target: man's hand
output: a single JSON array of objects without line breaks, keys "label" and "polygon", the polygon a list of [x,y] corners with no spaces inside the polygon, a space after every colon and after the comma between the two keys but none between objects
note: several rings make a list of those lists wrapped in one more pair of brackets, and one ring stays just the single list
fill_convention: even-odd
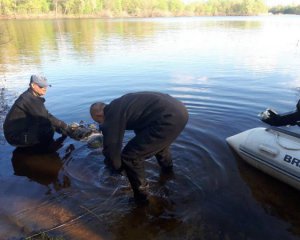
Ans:
[{"label": "man's hand", "polygon": [[61,121],[60,122],[59,126],[56,126],[55,129],[56,132],[63,135],[64,136],[68,136],[68,129],[69,127],[65,122]]},{"label": "man's hand", "polygon": [[91,135],[93,131],[90,129],[83,127],[79,127],[74,129],[74,128],[69,127],[68,132],[68,136],[76,140],[81,140]]},{"label": "man's hand", "polygon": [[276,123],[278,120],[279,116],[276,111],[275,111],[271,109],[266,109],[265,111],[260,114],[261,120],[262,121],[270,125],[276,125]]},{"label": "man's hand", "polygon": [[92,134],[95,130],[85,127],[75,123],[69,124],[69,125],[61,121],[60,127],[56,129],[56,131],[64,136],[68,136],[71,138],[79,141],[80,140],[84,140],[82,139],[86,138]]}]

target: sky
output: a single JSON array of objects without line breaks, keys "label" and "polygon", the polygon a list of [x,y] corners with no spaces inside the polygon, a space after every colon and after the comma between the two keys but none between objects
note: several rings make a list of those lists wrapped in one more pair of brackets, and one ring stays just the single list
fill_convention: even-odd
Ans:
[{"label": "sky", "polygon": [[281,5],[290,5],[295,4],[300,5],[300,0],[265,0],[265,2],[268,6]]},{"label": "sky", "polygon": [[[290,5],[295,4],[300,5],[300,0],[264,0],[264,1],[268,6],[283,5]],[[196,0],[183,0],[185,3],[196,2],[198,1]]]}]

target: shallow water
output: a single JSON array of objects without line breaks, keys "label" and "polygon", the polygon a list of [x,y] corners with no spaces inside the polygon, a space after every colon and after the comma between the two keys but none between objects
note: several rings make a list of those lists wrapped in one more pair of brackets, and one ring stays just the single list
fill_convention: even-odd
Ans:
[{"label": "shallow water", "polygon": [[[188,109],[190,116],[187,126],[171,147],[175,168],[174,176],[161,176],[155,159],[149,159],[145,162],[147,176],[153,196],[148,207],[139,207],[134,204],[126,178],[110,174],[104,166],[101,150],[87,148],[86,143],[66,139],[56,155],[17,154],[5,141],[1,130],[0,161],[0,239],[10,239],[27,237],[46,230],[52,236],[62,235],[66,239],[272,239],[300,239],[300,219],[299,192],[249,166],[233,153],[225,141],[226,137],[253,127],[265,126],[256,115],[267,107],[273,107],[279,112],[293,111],[299,98],[300,74],[300,17],[292,16],[271,17],[234,17],[130,19],[40,20],[0,21],[1,32],[5,33],[10,43],[0,47],[1,87],[5,88],[1,94],[1,121],[15,98],[27,88],[30,74],[42,72],[53,85],[46,94],[46,105],[50,112],[69,123],[83,121],[90,122],[89,105],[95,101],[100,100],[108,102],[124,93],[143,90],[153,90],[169,93],[184,102]],[[132,135],[129,131],[124,141],[128,141]],[[292,127],[292,131],[299,131],[297,127]]]}]

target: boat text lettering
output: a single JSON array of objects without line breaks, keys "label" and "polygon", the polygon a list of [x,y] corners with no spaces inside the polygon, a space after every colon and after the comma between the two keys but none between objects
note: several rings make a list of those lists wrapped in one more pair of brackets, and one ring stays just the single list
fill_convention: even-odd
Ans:
[{"label": "boat text lettering", "polygon": [[300,167],[300,159],[294,158],[293,157],[289,155],[285,155],[284,160],[284,161],[289,163],[298,167]]}]

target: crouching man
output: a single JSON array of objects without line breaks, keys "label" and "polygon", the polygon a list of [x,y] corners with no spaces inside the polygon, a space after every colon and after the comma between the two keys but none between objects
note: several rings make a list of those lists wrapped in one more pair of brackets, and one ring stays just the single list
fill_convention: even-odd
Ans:
[{"label": "crouching man", "polygon": [[[188,120],[188,113],[183,103],[166,94],[155,92],[138,92],[136,93],[130,93],[114,100],[108,105],[101,102],[97,102],[91,105],[90,109],[91,117],[101,125],[103,136],[103,154],[105,157],[105,163],[110,167],[118,171],[125,170],[127,176],[133,190],[135,199],[139,202],[147,202],[148,196],[144,167],[144,159],[155,155],[163,172],[167,172],[172,171],[173,164],[169,148],[171,144],[181,132],[184,128]],[[125,130],[134,130],[135,135],[122,149],[122,144]]]},{"label": "crouching man", "polygon": [[45,100],[42,96],[46,95],[47,88],[50,86],[44,76],[32,75],[30,79],[29,87],[25,92],[20,95],[11,108],[7,115],[3,126],[5,138],[9,144],[18,147],[34,147],[48,149],[54,141],[53,138],[55,130],[56,131],[67,136],[68,132],[68,125],[63,121],[58,119],[49,113],[44,104]]}]

